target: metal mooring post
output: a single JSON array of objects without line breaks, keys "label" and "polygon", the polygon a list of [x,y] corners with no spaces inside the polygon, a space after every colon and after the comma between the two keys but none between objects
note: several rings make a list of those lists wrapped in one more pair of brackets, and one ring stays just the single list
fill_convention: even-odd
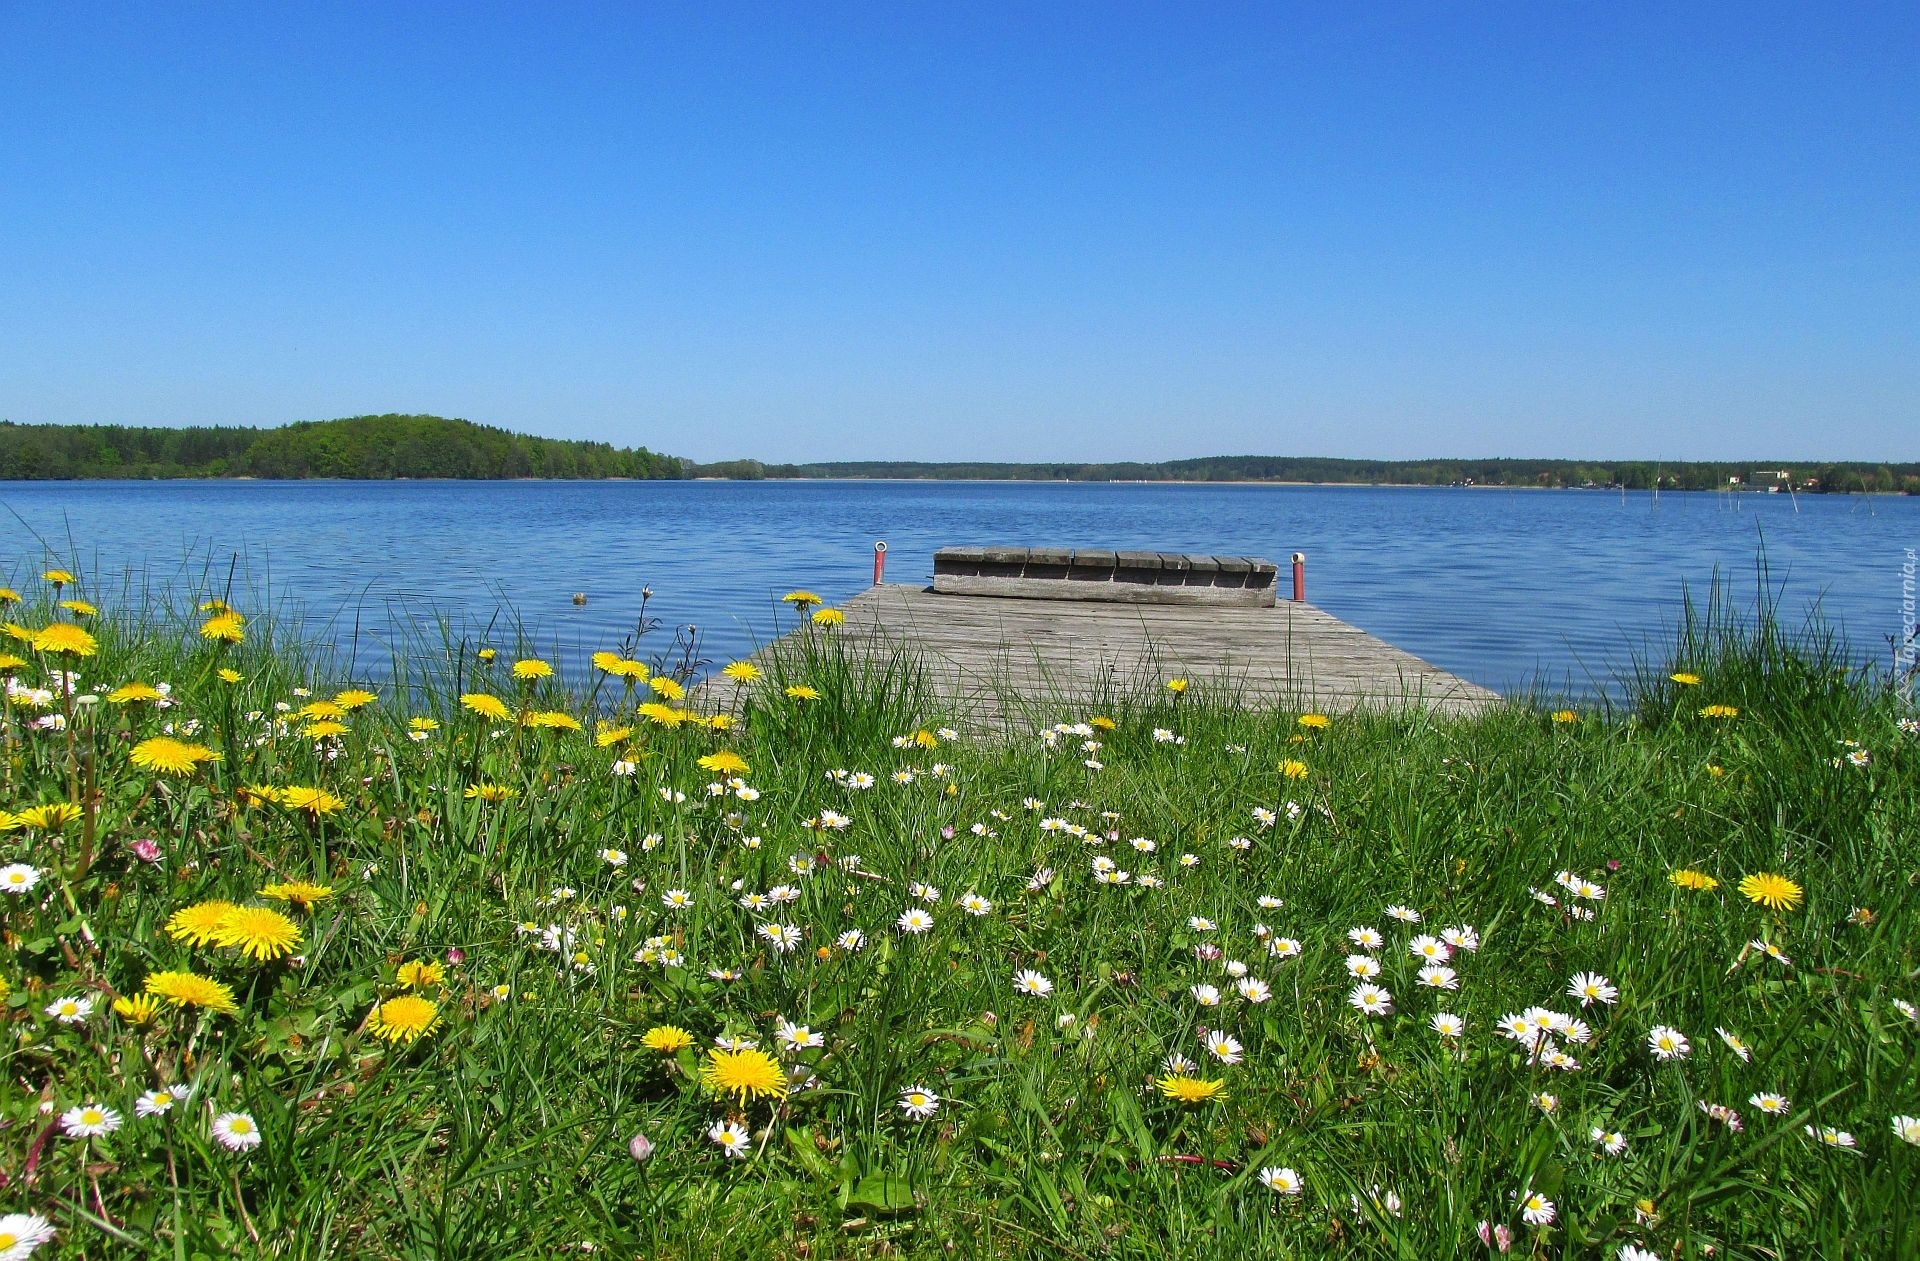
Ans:
[{"label": "metal mooring post", "polygon": [[873,582],[875,586],[881,585],[884,577],[885,559],[888,548],[886,541],[882,540],[874,543]]},{"label": "metal mooring post", "polygon": [[1304,602],[1305,573],[1305,553],[1297,552],[1292,555],[1293,589],[1292,598],[1294,602]]}]

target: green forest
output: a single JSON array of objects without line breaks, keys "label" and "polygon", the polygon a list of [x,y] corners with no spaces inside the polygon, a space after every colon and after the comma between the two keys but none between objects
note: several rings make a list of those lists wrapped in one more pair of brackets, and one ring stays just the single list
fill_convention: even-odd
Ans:
[{"label": "green forest", "polygon": [[1693,490],[1791,490],[1804,493],[1889,492],[1920,493],[1920,463],[1880,464],[1857,462],[1672,462],[1500,459],[1443,459],[1391,461],[1279,456],[1223,456],[1148,463],[940,463],[875,461],[768,464],[747,460],[694,466],[693,475],[736,478],[840,478],[1069,481],[1291,482],[1351,484],[1466,485],[1522,487]]},{"label": "green forest", "polygon": [[369,479],[422,478],[477,479],[534,478],[566,479],[677,478],[684,475],[683,461],[642,448],[617,448],[607,443],[543,438],[438,416],[387,414],[291,424],[283,427],[154,427],[0,424],[0,480],[216,478],[308,479],[313,478]]},{"label": "green forest", "polygon": [[29,425],[0,420],[0,480],[216,478],[670,479],[692,477],[749,480],[801,478],[1072,481],[1278,482],[1691,490],[1791,490],[1799,493],[1920,492],[1920,465],[1849,462],[1674,462],[1496,459],[1364,460],[1295,456],[1222,456],[1158,462],[1042,463],[867,461],[784,464],[745,459],[703,464],[639,448],[619,448],[603,442],[542,438],[460,420],[427,415],[386,414],[298,423],[276,428]]}]

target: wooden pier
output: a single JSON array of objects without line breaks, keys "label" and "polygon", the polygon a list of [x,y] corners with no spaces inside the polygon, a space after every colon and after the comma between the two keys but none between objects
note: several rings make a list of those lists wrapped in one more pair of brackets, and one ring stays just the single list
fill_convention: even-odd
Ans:
[{"label": "wooden pier", "polygon": [[[1187,678],[1195,691],[1226,696],[1247,707],[1295,712],[1422,709],[1451,715],[1476,711],[1500,701],[1496,693],[1450,674],[1304,602],[1280,601],[1261,608],[942,593],[918,584],[881,584],[840,606],[846,622],[828,632],[861,654],[913,653],[922,661],[943,713],[931,715],[977,731],[1024,726],[1044,708],[1044,722],[1058,721],[1075,709],[1097,710],[1120,697],[1162,695],[1168,679]],[[756,655],[760,665],[789,642],[782,639]]]}]

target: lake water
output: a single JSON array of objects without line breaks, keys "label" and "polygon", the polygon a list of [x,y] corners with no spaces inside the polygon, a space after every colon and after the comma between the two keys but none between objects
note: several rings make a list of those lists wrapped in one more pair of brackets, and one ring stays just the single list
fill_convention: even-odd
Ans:
[{"label": "lake water", "polygon": [[1718,570],[1750,606],[1761,542],[1784,607],[1797,617],[1815,602],[1864,659],[1888,661],[1901,618],[1901,564],[1920,539],[1920,498],[1541,491],[1269,486],[878,482],[213,482],[0,483],[0,568],[19,586],[52,559],[79,565],[94,598],[115,601],[129,572],[154,585],[218,590],[236,557],[235,603],[258,610],[268,600],[350,654],[354,673],[376,679],[387,672],[392,644],[446,625],[513,650],[511,609],[536,650],[571,663],[632,633],[643,586],[664,629],[644,640],[643,653],[664,650],[672,624],[697,624],[704,657],[723,664],[776,634],[781,593],[803,587],[840,602],[869,584],[873,540],[889,541],[888,580],[927,580],[935,547],[961,543],[1044,544],[1263,555],[1286,567],[1291,552],[1306,552],[1308,601],[1450,671],[1505,693],[1538,683],[1579,694],[1607,682],[1635,650],[1665,640],[1686,585],[1701,593]]}]

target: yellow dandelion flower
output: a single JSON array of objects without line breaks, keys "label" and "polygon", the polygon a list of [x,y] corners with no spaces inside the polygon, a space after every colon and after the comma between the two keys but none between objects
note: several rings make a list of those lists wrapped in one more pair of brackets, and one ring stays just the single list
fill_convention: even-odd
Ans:
[{"label": "yellow dandelion flower", "polygon": [[337,720],[346,717],[347,710],[335,702],[328,700],[316,700],[295,711],[294,717],[309,720]]},{"label": "yellow dandelion flower", "polygon": [[150,703],[162,699],[163,693],[151,685],[135,681],[118,687],[109,692],[106,699],[112,704]]},{"label": "yellow dandelion flower", "polygon": [[304,812],[315,818],[323,817],[337,812],[344,808],[346,802],[327,790],[317,787],[289,786],[278,790],[276,800],[282,807]]},{"label": "yellow dandelion flower", "polygon": [[438,1027],[440,1020],[438,1004],[419,995],[407,994],[390,999],[377,1005],[368,1018],[367,1028],[373,1035],[387,1042],[410,1044]]},{"label": "yellow dandelion flower", "polygon": [[785,695],[793,699],[807,701],[820,699],[821,693],[816,689],[807,685],[793,685],[784,689]]},{"label": "yellow dandelion flower", "polygon": [[908,738],[908,744],[921,749],[930,750],[938,747],[939,743],[938,737],[931,731],[924,729],[916,729]]},{"label": "yellow dandelion flower", "polygon": [[1775,911],[1796,909],[1802,901],[1803,891],[1801,886],[1785,876],[1772,873],[1754,873],[1743,878],[1738,887],[1739,892],[1751,901]]},{"label": "yellow dandelion flower", "polygon": [[32,633],[32,645],[38,652],[75,657],[91,657],[97,652],[97,642],[94,636],[83,628],[70,623],[57,622]]},{"label": "yellow dandelion flower", "polygon": [[697,765],[716,774],[727,775],[745,775],[750,773],[749,764],[737,753],[730,750],[721,750],[697,759]]},{"label": "yellow dandelion flower", "polygon": [[721,674],[741,684],[751,683],[762,675],[760,669],[749,661],[736,661],[723,668]]},{"label": "yellow dandelion flower", "polygon": [[797,590],[788,593],[782,597],[782,601],[794,605],[799,611],[804,612],[810,607],[823,603],[821,597],[809,591]]},{"label": "yellow dandelion flower", "polygon": [[637,712],[648,720],[663,726],[676,727],[687,721],[691,716],[685,711],[660,702],[648,702],[637,707]]},{"label": "yellow dandelion flower", "polygon": [[459,702],[462,707],[490,721],[507,721],[511,716],[511,712],[506,703],[496,696],[484,693],[470,693],[459,696]]},{"label": "yellow dandelion flower", "polygon": [[291,954],[301,943],[301,932],[297,925],[280,912],[265,907],[237,906],[227,912],[214,929],[213,942],[217,947],[237,949],[257,961],[268,961]]},{"label": "yellow dandelion flower", "polygon": [[377,693],[364,689],[345,689],[336,694],[332,702],[347,712],[364,707],[377,699]]},{"label": "yellow dandelion flower", "polygon": [[647,679],[648,686],[661,700],[677,702],[685,699],[686,693],[685,688],[676,680],[661,675]]},{"label": "yellow dandelion flower", "polygon": [[845,621],[845,615],[842,610],[822,607],[813,611],[810,619],[813,624],[830,627],[843,625]]},{"label": "yellow dandelion flower", "polygon": [[419,989],[440,985],[444,982],[444,970],[441,964],[435,961],[407,961],[399,966],[396,973],[396,982],[403,987]]},{"label": "yellow dandelion flower", "polygon": [[217,672],[219,677],[228,684],[237,684],[244,681],[245,676],[234,669],[223,667]]},{"label": "yellow dandelion flower", "polygon": [[0,833],[14,831],[25,825],[20,817],[4,810],[0,810]]},{"label": "yellow dandelion flower", "polygon": [[1110,717],[1102,715],[1096,715],[1089,719],[1089,725],[1100,731],[1109,732],[1117,730],[1118,723]]},{"label": "yellow dandelion flower", "polygon": [[267,885],[260,890],[261,896],[271,900],[291,902],[309,910],[313,904],[328,898],[334,893],[332,887],[304,881],[291,881]]},{"label": "yellow dandelion flower", "polygon": [[1711,875],[1694,869],[1684,868],[1673,871],[1669,877],[1670,882],[1681,888],[1704,892],[1717,888],[1719,881]]},{"label": "yellow dandelion flower", "polygon": [[715,1094],[737,1096],[740,1106],[744,1108],[750,1100],[764,1096],[781,1099],[788,1093],[788,1083],[784,1071],[776,1060],[756,1047],[733,1051],[715,1049],[708,1052],[708,1059],[701,1071],[701,1081]]},{"label": "yellow dandelion flower", "polygon": [[513,675],[519,679],[529,681],[550,677],[553,673],[552,666],[546,661],[536,658],[517,659],[512,668]]},{"label": "yellow dandelion flower", "polygon": [[272,786],[249,785],[236,789],[236,796],[244,805],[278,804],[284,796],[284,789]]},{"label": "yellow dandelion flower", "polygon": [[15,817],[26,826],[49,831],[56,831],[79,819],[82,813],[79,807],[65,801],[24,808]]},{"label": "yellow dandelion flower", "polygon": [[1278,769],[1280,774],[1285,778],[1298,780],[1307,778],[1310,773],[1308,766],[1303,762],[1292,759],[1286,759],[1279,763]]},{"label": "yellow dandelion flower", "polygon": [[187,971],[162,971],[149,974],[145,986],[145,993],[159,999],[165,999],[179,1006],[196,1006],[220,1013],[233,1013],[237,1007],[232,989],[224,983]]},{"label": "yellow dandelion flower", "polygon": [[654,1026],[647,1031],[642,1040],[643,1045],[652,1050],[670,1054],[689,1047],[693,1044],[693,1038],[686,1030],[670,1025]]},{"label": "yellow dandelion flower", "polygon": [[465,798],[471,800],[477,799],[492,803],[503,802],[516,795],[516,790],[510,787],[491,783],[477,783],[467,787],[464,793]]},{"label": "yellow dandelion flower", "polygon": [[[630,683],[646,679],[650,673],[646,664],[635,659],[620,657],[613,654],[596,654],[594,663],[611,676],[625,679]],[[611,658],[602,663],[601,657]]]},{"label": "yellow dandelion flower", "polygon": [[1196,1104],[1226,1097],[1225,1081],[1204,1079],[1182,1075],[1170,1075],[1157,1080],[1156,1084],[1163,1095],[1186,1104]]},{"label": "yellow dandelion flower", "polygon": [[42,576],[45,581],[57,587],[78,582],[76,575],[64,569],[54,568],[44,572]]},{"label": "yellow dandelion flower", "polygon": [[229,913],[238,908],[232,902],[217,899],[204,901],[175,911],[165,923],[164,930],[170,938],[186,941],[190,946],[203,946],[213,941],[220,925]]},{"label": "yellow dandelion flower", "polygon": [[440,729],[440,724],[437,719],[427,716],[416,716],[409,719],[408,726],[410,730],[422,732],[432,732]]},{"label": "yellow dandelion flower", "polygon": [[145,770],[172,775],[192,775],[200,763],[219,759],[220,754],[205,746],[186,742],[164,736],[145,739],[132,747],[128,757],[135,766]]},{"label": "yellow dandelion flower", "polygon": [[526,722],[532,728],[562,731],[579,731],[583,729],[582,724],[572,716],[562,711],[537,711],[527,715]]},{"label": "yellow dandelion flower", "polygon": [[1557,724],[1576,724],[1579,720],[1578,715],[1574,710],[1562,710],[1555,711],[1550,715],[1551,721]]},{"label": "yellow dandelion flower", "polygon": [[606,748],[618,744],[630,738],[632,734],[632,727],[623,725],[610,726],[604,725],[597,728],[594,741],[599,748]]},{"label": "yellow dandelion flower", "polygon": [[336,737],[348,733],[349,727],[344,723],[332,720],[324,720],[310,723],[300,732],[304,737],[316,740]]},{"label": "yellow dandelion flower", "polygon": [[611,651],[601,650],[592,654],[591,659],[593,665],[600,670],[610,672],[612,666],[621,660],[620,654]]},{"label": "yellow dandelion flower", "polygon": [[710,729],[723,732],[731,730],[735,724],[733,716],[726,714],[716,714],[707,718],[706,724]]},{"label": "yellow dandelion flower", "polygon": [[19,603],[23,601],[19,592],[9,587],[0,587],[0,605]]},{"label": "yellow dandelion flower", "polygon": [[490,663],[496,659],[497,655],[497,650],[490,647],[483,647],[477,650],[476,655],[477,659],[483,663]]},{"label": "yellow dandelion flower", "polygon": [[1297,725],[1312,730],[1322,730],[1328,728],[1331,720],[1327,715],[1319,713],[1306,713],[1297,718]]},{"label": "yellow dandelion flower", "polygon": [[1699,675],[1687,672],[1677,672],[1669,675],[1670,681],[1683,686],[1698,686],[1702,681]]},{"label": "yellow dandelion flower", "polygon": [[1710,718],[1730,718],[1737,717],[1741,711],[1735,706],[1724,704],[1711,704],[1700,708],[1698,712],[1700,716]]},{"label": "yellow dandelion flower", "polygon": [[216,614],[233,611],[232,606],[222,599],[212,598],[200,603],[197,607],[198,611],[205,613]]},{"label": "yellow dandelion flower", "polygon": [[229,610],[214,615],[206,620],[199,629],[199,634],[209,641],[236,644],[243,642],[245,619],[237,612]]},{"label": "yellow dandelion flower", "polygon": [[112,1004],[112,1012],[123,1020],[136,1026],[150,1024],[157,1016],[160,1009],[159,999],[150,994],[117,997]]},{"label": "yellow dandelion flower", "polygon": [[1185,678],[1175,678],[1167,681],[1165,685],[1167,690],[1177,696],[1187,691],[1190,685],[1189,680]]},{"label": "yellow dandelion flower", "polygon": [[27,665],[27,660],[10,653],[0,653],[0,672],[9,673],[16,671]]},{"label": "yellow dandelion flower", "polygon": [[97,607],[86,601],[76,600],[61,601],[59,607],[66,609],[78,616],[96,616],[98,612]]}]

